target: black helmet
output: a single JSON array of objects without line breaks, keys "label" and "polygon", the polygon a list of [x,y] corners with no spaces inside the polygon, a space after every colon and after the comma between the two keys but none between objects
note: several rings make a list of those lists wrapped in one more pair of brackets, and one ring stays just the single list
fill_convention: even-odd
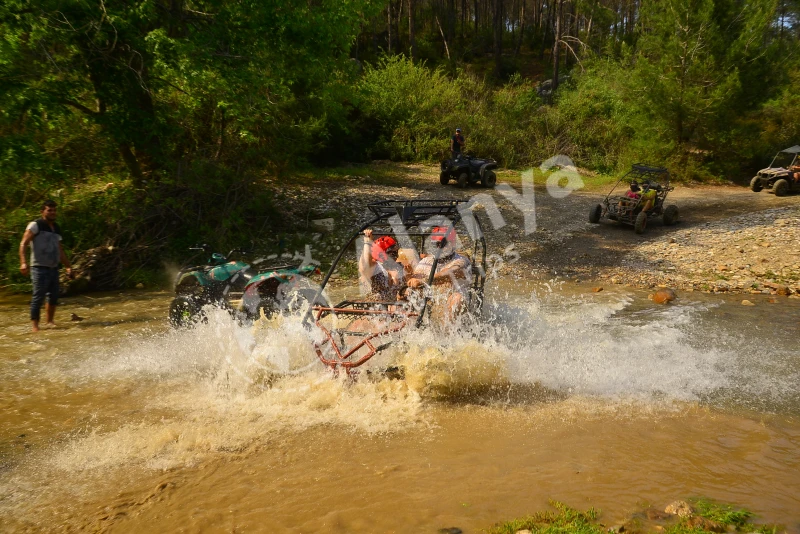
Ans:
[{"label": "black helmet", "polygon": [[640,188],[638,183],[636,180],[632,180],[630,186],[630,190],[634,192],[639,191]]}]

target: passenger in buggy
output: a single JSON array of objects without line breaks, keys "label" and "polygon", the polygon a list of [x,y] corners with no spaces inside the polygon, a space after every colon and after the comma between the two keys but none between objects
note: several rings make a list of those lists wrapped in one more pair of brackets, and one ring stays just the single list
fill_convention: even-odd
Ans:
[{"label": "passenger in buggy", "polygon": [[620,213],[632,211],[638,203],[638,201],[641,196],[641,190],[637,181],[632,179],[630,186],[630,189],[626,192],[624,197],[619,200],[618,209]]}]

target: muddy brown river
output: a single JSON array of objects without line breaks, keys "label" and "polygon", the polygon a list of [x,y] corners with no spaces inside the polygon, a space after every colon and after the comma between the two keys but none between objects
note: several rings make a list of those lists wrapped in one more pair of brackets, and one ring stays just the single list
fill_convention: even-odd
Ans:
[{"label": "muddy brown river", "polygon": [[[400,363],[407,369],[404,381],[363,375],[355,382],[333,377],[315,362],[308,333],[293,318],[240,326],[222,312],[192,330],[172,331],[165,322],[169,293],[108,293],[64,299],[58,313],[59,327],[30,335],[25,296],[3,296],[0,305],[0,520],[3,531],[220,532],[433,532],[453,525],[474,534],[498,521],[546,509],[551,498],[581,509],[599,507],[604,525],[618,524],[648,505],[662,507],[673,500],[701,496],[748,508],[759,522],[783,523],[789,532],[800,532],[800,299],[752,299],[757,306],[742,306],[739,298],[686,293],[672,306],[656,306],[642,293],[617,287],[596,294],[578,285],[508,282],[490,285],[485,321],[473,330],[446,335],[429,331],[411,332],[376,364]],[[72,311],[85,320],[69,322]]]}]

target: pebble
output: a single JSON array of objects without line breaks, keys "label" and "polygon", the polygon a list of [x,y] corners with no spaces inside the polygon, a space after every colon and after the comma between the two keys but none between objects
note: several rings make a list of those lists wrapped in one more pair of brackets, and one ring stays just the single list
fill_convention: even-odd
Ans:
[{"label": "pebble", "polygon": [[[678,231],[666,236],[639,243],[620,260],[621,268],[607,271],[606,276],[614,284],[628,284],[640,287],[663,285],[687,291],[746,293],[754,292],[773,295],[790,296],[800,294],[800,249],[796,245],[800,240],[800,207],[792,206],[744,214],[701,225],[692,230]],[[767,287],[766,281],[775,285]]]},{"label": "pebble", "polygon": [[754,306],[756,305],[752,302],[746,299],[745,299],[741,301],[741,305],[748,306]]}]

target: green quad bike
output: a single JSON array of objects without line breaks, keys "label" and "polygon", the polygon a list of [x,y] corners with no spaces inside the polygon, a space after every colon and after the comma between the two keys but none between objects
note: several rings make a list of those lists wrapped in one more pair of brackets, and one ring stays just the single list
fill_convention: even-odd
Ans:
[{"label": "green quad bike", "polygon": [[[209,304],[227,310],[241,319],[250,320],[257,319],[263,312],[267,317],[275,313],[294,313],[299,311],[309,302],[313,302],[316,291],[307,277],[321,272],[313,265],[292,264],[276,265],[267,265],[265,259],[257,259],[251,262],[243,261],[249,253],[240,249],[234,249],[226,256],[219,253],[213,253],[207,244],[188,249],[210,254],[210,258],[203,264],[186,267],[180,270],[175,281],[175,297],[170,305],[169,314],[170,323],[177,328],[190,326],[203,318],[203,308]],[[230,260],[235,254],[240,259]]]},{"label": "green quad bike", "polygon": [[[666,168],[637,163],[632,166],[631,170],[619,179],[601,204],[595,205],[590,211],[589,222],[595,224],[599,223],[601,218],[606,218],[626,225],[633,226],[636,233],[641,235],[645,230],[649,220],[661,217],[665,225],[674,225],[678,220],[678,207],[674,205],[664,206],[668,193],[674,189],[670,184],[670,174]],[[654,190],[656,194],[652,208],[645,212],[641,197],[633,198],[627,196],[618,188],[623,181],[626,187],[633,182],[648,190]]]},{"label": "green quad bike", "polygon": [[790,192],[800,192],[800,181],[794,179],[795,173],[800,172],[800,165],[798,165],[798,159],[800,159],[800,144],[795,146],[785,149],[777,153],[768,167],[759,171],[755,177],[753,177],[750,183],[750,187],[753,192],[759,192],[763,189],[770,190],[777,196],[784,196]]}]

